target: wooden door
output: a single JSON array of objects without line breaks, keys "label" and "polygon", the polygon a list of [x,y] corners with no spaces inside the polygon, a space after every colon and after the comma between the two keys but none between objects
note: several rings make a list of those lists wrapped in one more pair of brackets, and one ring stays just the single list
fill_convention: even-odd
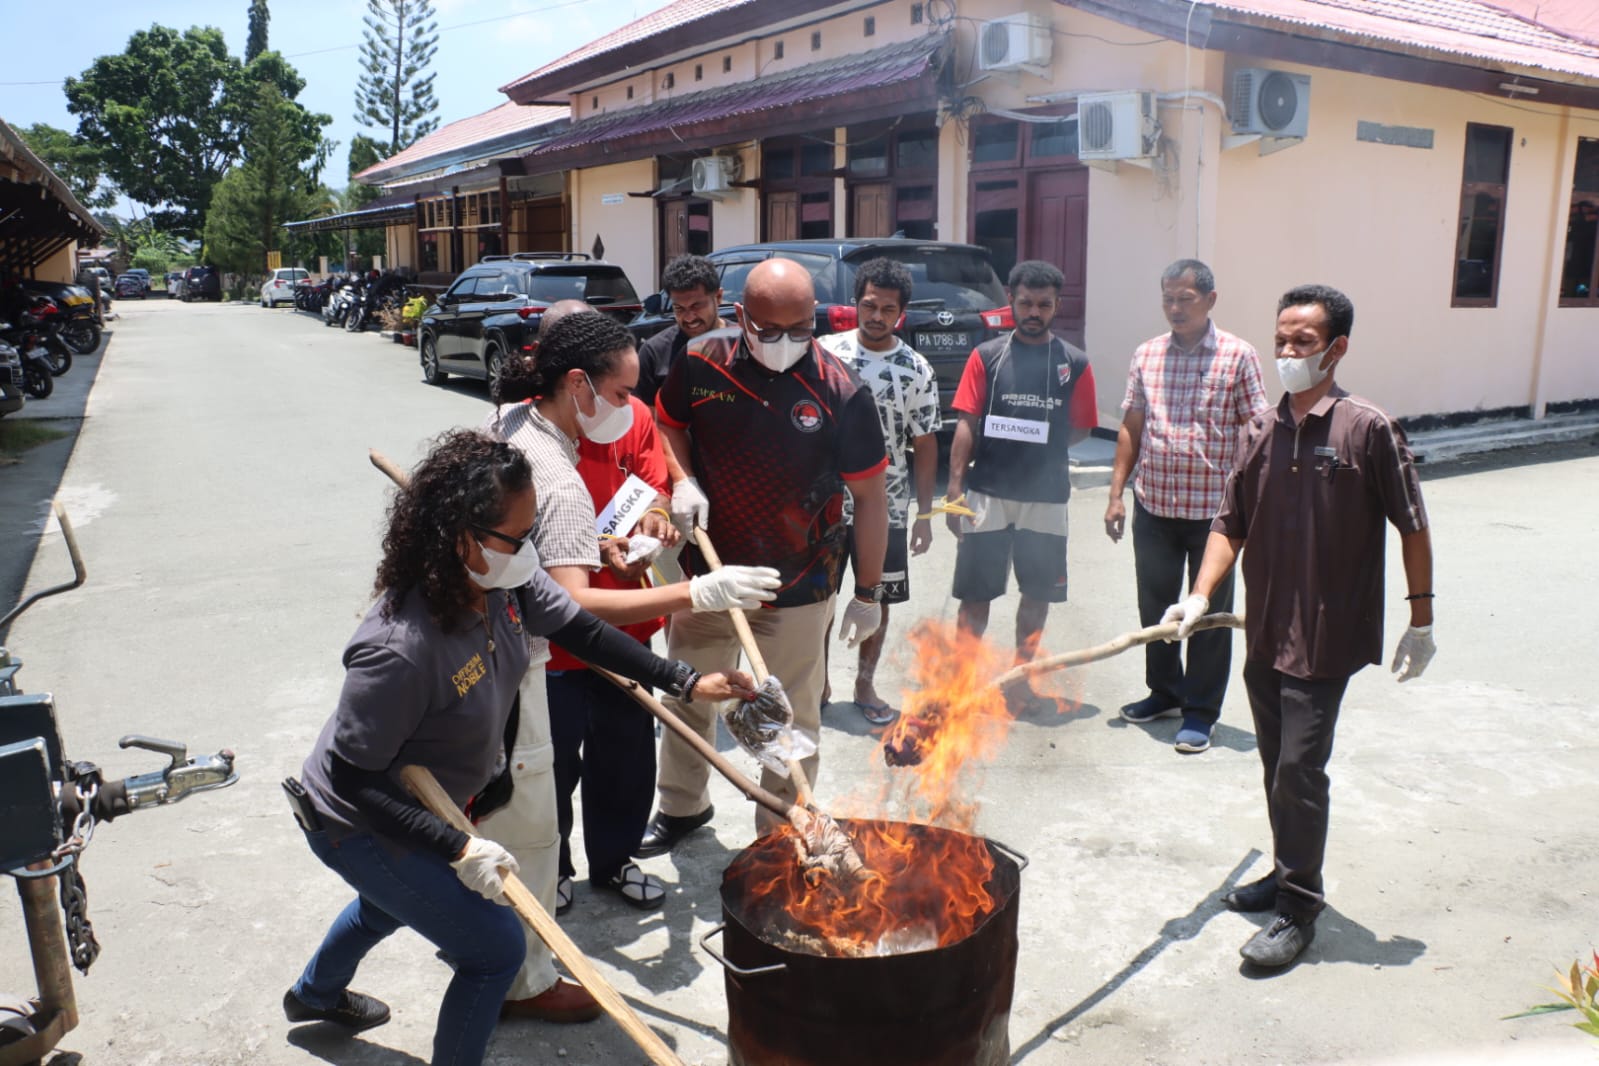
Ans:
[{"label": "wooden door", "polygon": [[684,200],[669,200],[660,202],[661,246],[661,267],[679,255],[686,254],[688,250],[688,203]]},{"label": "wooden door", "polygon": [[892,186],[887,182],[858,183],[851,187],[850,222],[849,236],[859,238],[878,238],[891,236],[894,230]]},{"label": "wooden door", "polygon": [[769,192],[765,198],[765,241],[793,240],[799,238],[799,193],[795,191]]},{"label": "wooden door", "polygon": [[1027,176],[1027,201],[1025,207],[1025,222],[1021,232],[1022,258],[1043,260],[1058,267],[1065,276],[1060,305],[1053,327],[1057,335],[1080,347],[1084,344],[1086,309],[1087,190],[1088,176],[1086,167],[1031,171]]}]

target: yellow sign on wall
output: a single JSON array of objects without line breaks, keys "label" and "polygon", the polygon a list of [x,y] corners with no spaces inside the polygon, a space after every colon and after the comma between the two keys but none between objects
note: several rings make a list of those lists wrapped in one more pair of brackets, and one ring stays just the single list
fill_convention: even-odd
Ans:
[{"label": "yellow sign on wall", "polygon": [[267,253],[267,268],[274,271],[282,267],[281,256],[281,251],[274,250]]}]

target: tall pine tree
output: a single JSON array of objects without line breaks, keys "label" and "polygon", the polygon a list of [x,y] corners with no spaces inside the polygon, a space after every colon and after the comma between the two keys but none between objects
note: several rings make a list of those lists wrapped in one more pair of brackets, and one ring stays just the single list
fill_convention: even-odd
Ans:
[{"label": "tall pine tree", "polygon": [[267,0],[251,0],[249,8],[248,23],[248,35],[244,59],[247,64],[268,49],[268,28],[270,17]]},{"label": "tall pine tree", "polygon": [[376,140],[386,145],[390,156],[437,128],[437,101],[433,93],[434,74],[427,71],[437,48],[438,33],[431,0],[367,0],[369,13],[363,18],[366,26],[362,48],[362,71],[355,94],[356,122],[380,132]]}]

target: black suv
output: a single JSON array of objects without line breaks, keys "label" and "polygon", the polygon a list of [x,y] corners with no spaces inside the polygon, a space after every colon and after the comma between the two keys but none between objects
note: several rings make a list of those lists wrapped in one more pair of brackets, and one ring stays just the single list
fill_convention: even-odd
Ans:
[{"label": "black suv", "polygon": [[[973,245],[899,238],[795,240],[736,246],[718,250],[706,257],[718,270],[723,294],[722,317],[732,320],[734,302],[741,301],[746,277],[757,263],[777,255],[803,264],[812,275],[817,299],[816,329],[819,336],[855,328],[854,290],[856,269],[868,260],[884,257],[905,265],[914,280],[912,299],[897,333],[930,362],[938,376],[941,406],[947,415],[965,365],[974,346],[1014,326],[1003,283],[993,268],[988,249]],[[665,292],[648,297],[643,314],[629,325],[640,341],[673,323]]]},{"label": "black suv", "polygon": [[419,356],[425,382],[439,384],[454,374],[495,382],[507,353],[532,352],[544,309],[563,299],[581,299],[625,325],[631,322],[642,308],[635,291],[621,267],[580,253],[518,253],[508,256],[489,256],[465,270],[423,315],[418,328]]},{"label": "black suv", "polygon": [[184,302],[200,299],[213,299],[220,302],[222,298],[220,275],[214,266],[197,265],[190,267],[184,272],[181,297]]}]

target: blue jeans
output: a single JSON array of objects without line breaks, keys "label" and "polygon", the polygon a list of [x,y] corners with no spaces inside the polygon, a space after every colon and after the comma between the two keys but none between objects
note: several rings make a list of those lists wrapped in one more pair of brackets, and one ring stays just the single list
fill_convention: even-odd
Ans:
[{"label": "blue jeans", "polygon": [[370,834],[358,834],[333,843],[321,831],[305,834],[312,851],[359,894],[337,917],[292,990],[303,1003],[318,1009],[334,1008],[368,951],[404,924],[441,949],[455,970],[439,1011],[431,1066],[478,1066],[482,1061],[502,1004],[525,956],[525,935],[515,911],[483,898],[463,885],[445,859],[430,852],[412,849],[402,854],[385,846]]}]

